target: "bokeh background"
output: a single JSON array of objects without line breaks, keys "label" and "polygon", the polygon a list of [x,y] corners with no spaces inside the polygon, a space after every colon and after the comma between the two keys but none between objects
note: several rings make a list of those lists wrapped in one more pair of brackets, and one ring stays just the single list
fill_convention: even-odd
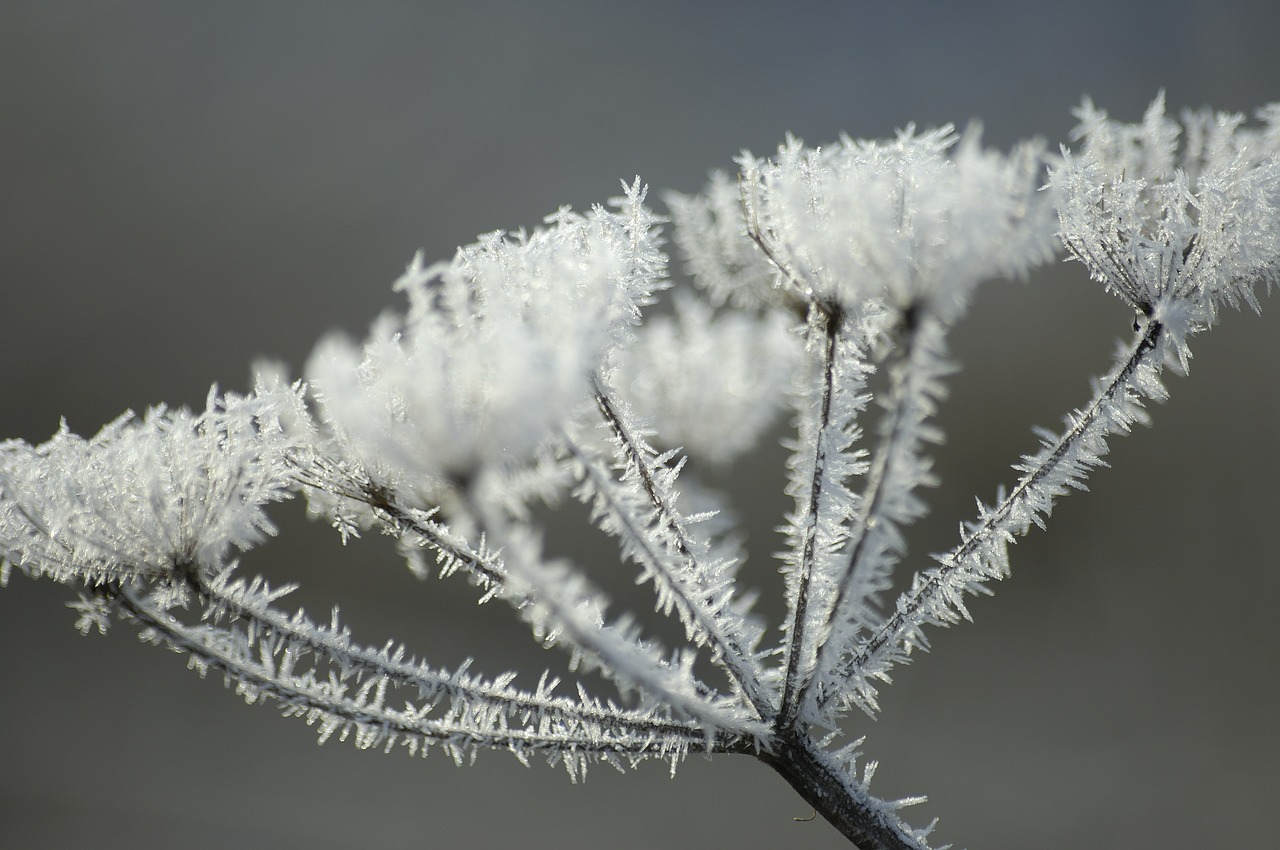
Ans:
[{"label": "bokeh background", "polygon": [[[210,384],[244,390],[254,358],[277,357],[297,373],[317,337],[336,328],[358,335],[380,311],[400,306],[389,285],[417,248],[438,259],[485,230],[533,225],[559,205],[601,202],[637,173],[657,189],[693,190],[744,147],[767,153],[790,131],[812,142],[983,118],[988,143],[1002,147],[1031,134],[1064,141],[1081,95],[1132,121],[1162,87],[1172,109],[1205,105],[1246,112],[1280,97],[1277,5],[1265,0],[953,4],[838,2],[81,3],[0,3],[0,286],[4,349],[0,380],[0,436],[45,440],[63,415],[79,433],[151,403],[201,405]],[[1198,344],[1191,376],[1172,379],[1173,400],[1155,410],[1155,429],[1115,443],[1112,464],[1014,551],[1014,578],[972,606],[977,623],[936,634],[936,650],[898,674],[879,721],[852,718],[850,735],[865,735],[883,795],[929,794],[914,820],[941,818],[937,840],[971,848],[1255,847],[1273,840],[1278,764],[1275,481],[1280,472],[1280,349],[1274,317],[1232,314]],[[781,780],[750,758],[692,759],[671,779],[659,764],[622,777],[603,767],[575,787],[562,773],[489,753],[473,767],[315,744],[313,732],[186,670],[180,657],[139,644],[123,624],[104,637],[77,635],[64,589],[15,576],[0,594],[0,846],[16,848],[439,847],[841,847],[827,824],[793,822],[810,811]],[[949,440],[936,454],[945,485],[928,496],[936,511],[912,539],[914,565],[949,545],[977,495],[989,499],[1032,434],[1081,402],[1131,318],[1072,265],[1057,265],[1026,282],[988,284],[953,344],[963,368],[941,418]],[[379,538],[346,547],[291,504],[278,513],[285,534],[248,557],[245,568],[304,583],[298,600],[319,613],[338,601],[360,637],[374,644],[394,635],[443,664],[475,654],[479,670],[538,672],[549,659],[496,604],[477,609],[464,581],[416,583]],[[771,451],[727,476],[752,524],[750,578],[774,599],[781,454]],[[594,562],[598,538],[556,527],[552,545]]]}]

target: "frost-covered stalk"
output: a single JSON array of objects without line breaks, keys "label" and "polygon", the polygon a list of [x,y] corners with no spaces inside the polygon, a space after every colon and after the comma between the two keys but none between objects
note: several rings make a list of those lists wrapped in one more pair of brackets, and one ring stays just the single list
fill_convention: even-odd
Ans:
[{"label": "frost-covered stalk", "polygon": [[[13,569],[80,588],[77,627],[105,632],[114,618],[136,623],[145,639],[185,654],[198,672],[217,671],[250,702],[269,699],[318,728],[320,739],[351,737],[359,747],[440,749],[462,764],[480,749],[506,749],[523,762],[544,757],[578,780],[598,761],[622,770],[653,757],[676,765],[690,753],[749,753],[768,764],[841,833],[862,848],[928,848],[931,829],[907,826],[899,810],[923,798],[883,801],[868,790],[877,762],[860,762],[863,739],[837,747],[854,706],[872,715],[891,668],[928,645],[926,630],[970,616],[962,598],[1009,574],[1008,546],[1101,463],[1110,438],[1145,420],[1144,401],[1164,398],[1163,368],[1187,368],[1189,337],[1211,326],[1220,304],[1257,306],[1255,289],[1280,277],[1280,107],[1265,108],[1252,129],[1241,116],[1194,112],[1172,121],[1158,98],[1139,125],[1120,124],[1085,102],[1075,147],[1054,158],[1032,143],[1002,155],[949,128],[816,149],[790,138],[771,159],[742,155],[738,180],[717,173],[702,194],[670,198],[674,233],[696,287],[675,294],[671,311],[641,321],[641,312],[669,283],[659,226],[638,180],[609,204],[581,214],[562,208],[532,232],[490,233],[437,266],[415,259],[396,286],[409,297],[408,313],[381,317],[361,345],[336,336],[319,343],[302,384],[263,373],[248,396],[211,392],[203,413],[157,407],[139,418],[128,413],[87,441],[63,429],[40,447],[13,440],[0,446],[0,581]],[[890,606],[884,598],[907,551],[906,527],[927,512],[920,490],[936,483],[926,451],[942,439],[933,417],[946,394],[947,338],[982,280],[1021,275],[1052,257],[1059,245],[1135,314],[1134,333],[1084,405],[1014,467],[1019,475]],[[597,670],[615,689],[604,696],[545,674],[530,688],[515,677],[444,669],[396,644],[359,644],[334,613],[327,624],[280,606],[294,585],[272,589],[239,563],[273,528],[267,506],[300,494],[347,539],[372,528],[394,536],[418,576],[463,574],[483,600],[505,600],[544,644],[564,647],[574,671]],[[736,578],[743,555],[730,499],[697,479],[698,469],[743,461],[788,406],[793,416],[783,571],[787,616],[769,628]],[[577,565],[545,555],[533,503],[553,504],[570,491],[654,591],[655,609],[683,626],[684,644],[664,647],[630,613],[613,610],[592,576],[620,565]]]}]

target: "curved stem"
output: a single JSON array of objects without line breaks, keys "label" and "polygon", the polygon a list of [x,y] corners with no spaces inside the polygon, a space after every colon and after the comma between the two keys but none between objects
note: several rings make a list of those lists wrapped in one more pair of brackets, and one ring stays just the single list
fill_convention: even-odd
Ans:
[{"label": "curved stem", "polygon": [[513,717],[532,712],[564,724],[600,723],[609,724],[619,721],[660,734],[672,732],[677,735],[697,731],[690,725],[566,698],[522,691],[512,686],[483,680],[463,673],[431,669],[424,664],[401,660],[399,655],[360,646],[351,641],[346,630],[338,631],[336,612],[333,627],[319,627],[299,614],[289,617],[274,608],[253,602],[251,589],[240,582],[230,585],[220,580],[210,583],[192,569],[187,575],[188,580],[215,620],[220,616],[247,623],[259,641],[268,636],[280,638],[291,647],[337,664],[358,674],[361,679],[384,679],[397,686],[415,688],[421,698],[432,700],[443,698],[488,704]]},{"label": "curved stem", "polygon": [[742,746],[732,735],[712,736],[701,729],[676,723],[635,723],[615,717],[612,723],[588,724],[575,730],[567,726],[531,723],[518,728],[500,724],[489,730],[471,724],[425,717],[425,709],[390,709],[378,695],[373,700],[350,696],[316,680],[306,685],[294,677],[280,675],[263,664],[251,663],[228,648],[203,639],[195,627],[187,626],[151,606],[126,586],[114,596],[129,615],[156,634],[171,647],[198,658],[204,666],[224,672],[242,688],[272,696],[294,714],[328,718],[327,727],[350,726],[373,733],[380,745],[390,734],[423,741],[438,741],[465,748],[480,747],[506,749],[518,752],[528,750],[552,750],[594,755],[639,755],[652,748],[675,742],[683,752],[732,751]]}]

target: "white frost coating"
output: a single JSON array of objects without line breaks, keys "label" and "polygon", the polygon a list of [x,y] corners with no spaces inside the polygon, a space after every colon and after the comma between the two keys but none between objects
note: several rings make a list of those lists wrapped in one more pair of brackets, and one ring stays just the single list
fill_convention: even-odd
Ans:
[{"label": "white frost coating", "polygon": [[1185,114],[1182,125],[1167,117],[1162,96],[1153,102],[1140,126],[1114,122],[1087,100],[1076,113],[1082,121],[1075,134],[1084,140],[1079,153],[1064,151],[1064,164],[1053,172],[1052,189],[1060,195],[1061,238],[1072,255],[1088,267],[1090,274],[1139,313],[1148,316],[1158,309],[1166,311],[1176,333],[1213,322],[1219,304],[1246,304],[1258,311],[1254,287],[1274,284],[1280,274],[1280,158],[1280,112],[1272,106],[1258,113],[1267,123],[1265,130],[1242,129],[1243,116],[1205,111]]},{"label": "white frost coating", "polygon": [[949,322],[962,310],[974,285],[993,276],[1018,276],[1052,256],[1052,207],[1040,192],[1042,146],[1028,143],[1005,155],[981,148],[977,129],[958,137],[949,126],[917,134],[911,126],[890,143],[846,139],[828,148],[810,148],[791,137],[772,159],[758,159],[745,152],[740,159],[748,223],[767,243],[785,277],[806,296],[835,300],[851,308],[869,299],[882,300],[892,307],[922,306]]},{"label": "white frost coating", "polygon": [[0,556],[29,572],[47,574],[60,581],[117,582],[140,576],[163,577],[181,565],[210,571],[221,567],[232,549],[247,550],[276,531],[262,508],[290,496],[291,473],[286,459],[294,446],[279,421],[298,401],[296,394],[282,392],[246,397],[210,393],[204,413],[155,407],[139,418],[127,413],[87,440],[70,433],[65,424],[51,440],[35,448],[15,440],[0,446]]},{"label": "white frost coating", "polygon": [[[362,345],[333,337],[319,344],[309,366],[312,395],[265,367],[251,396],[211,394],[203,414],[157,408],[121,418],[87,441],[63,429],[45,445],[0,444],[0,586],[13,568],[77,587],[76,626],[85,633],[126,618],[149,640],[184,653],[196,671],[219,673],[250,702],[269,698],[319,731],[367,747],[437,749],[463,764],[482,749],[506,749],[522,762],[543,756],[579,780],[591,763],[626,768],[651,758],[676,764],[690,753],[749,753],[768,763],[845,836],[867,848],[926,849],[932,829],[907,826],[899,811],[922,798],[878,799],[868,791],[876,763],[835,742],[853,707],[875,714],[879,687],[940,627],[969,618],[965,597],[1010,574],[1009,547],[1104,462],[1110,439],[1147,420],[1146,402],[1165,398],[1164,367],[1186,370],[1189,338],[1211,325],[1222,305],[1257,304],[1255,289],[1280,279],[1280,104],[1261,110],[1256,128],[1237,115],[1194,112],[1173,121],[1158,98],[1138,125],[1116,122],[1086,101],[1074,149],[1064,149],[1045,188],[1042,145],[997,154],[946,128],[814,149],[790,138],[770,160],[743,154],[738,181],[717,173],[703,194],[671,198],[676,235],[696,289],[676,296],[673,314],[640,323],[640,311],[668,281],[658,228],[638,180],[608,207],[558,212],[532,233],[490,233],[437,266],[415,259],[395,287],[409,298],[405,315],[380,318]],[[886,597],[908,552],[908,526],[927,512],[921,489],[937,484],[926,450],[943,437],[935,419],[952,371],[946,339],[982,280],[1022,274],[1051,255],[1053,216],[1064,249],[1122,301],[1135,330],[1083,404],[1014,467],[1018,478],[962,526],[960,543],[918,572],[895,602]],[[280,607],[289,590],[245,575],[238,559],[274,530],[264,508],[299,491],[347,537],[371,527],[395,536],[417,576],[465,576],[480,599],[508,603],[542,643],[567,650],[573,671],[597,670],[617,694],[607,698],[545,674],[532,689],[517,688],[514,675],[439,669],[399,644],[358,644],[334,612],[327,624]],[[749,460],[782,406],[793,412],[783,534],[784,621],[768,629],[738,573],[744,555],[730,497],[697,475]],[[538,500],[552,505],[569,490],[590,509],[590,522],[616,540],[620,563],[577,565],[547,552]],[[603,571],[623,568],[652,590],[654,610],[677,621],[668,646],[600,590]]]},{"label": "white frost coating", "polygon": [[599,207],[583,216],[564,209],[547,218],[547,226],[527,234],[494,232],[458,251],[451,263],[425,267],[419,255],[395,286],[410,297],[408,316],[379,318],[362,347],[338,336],[323,341],[311,358],[307,373],[316,388],[323,418],[347,441],[356,457],[384,477],[408,476],[413,487],[440,477],[466,477],[488,461],[525,459],[587,394],[586,382],[611,346],[625,340],[642,304],[661,286],[664,263],[653,227],[656,221],[643,207],[644,192],[637,180],[615,204],[615,213]]},{"label": "white frost coating", "polygon": [[615,381],[642,416],[650,417],[655,431],[670,448],[679,447],[693,458],[724,466],[755,446],[777,419],[784,392],[801,355],[801,340],[780,314],[771,312],[760,316],[739,311],[715,315],[710,306],[683,291],[676,300],[674,316],[655,317],[638,330],[638,340],[623,353]]},{"label": "white frost coating", "polygon": [[1035,524],[1043,528],[1055,501],[1072,489],[1084,489],[1084,480],[1108,451],[1107,440],[1147,421],[1143,399],[1163,400],[1167,395],[1159,374],[1168,362],[1185,371],[1189,360],[1187,337],[1211,326],[1220,303],[1257,305],[1254,289],[1261,283],[1270,286],[1280,273],[1280,173],[1274,108],[1261,113],[1270,126],[1264,131],[1237,132],[1239,117],[1194,112],[1185,119],[1191,130],[1186,148],[1179,149],[1181,126],[1165,117],[1162,96],[1153,103],[1140,126],[1115,123],[1087,103],[1080,109],[1082,152],[1064,151],[1064,164],[1054,173],[1052,187],[1058,198],[1062,242],[1093,276],[1140,314],[1132,343],[1120,347],[1113,370],[1093,383],[1094,394],[1086,406],[1067,415],[1062,433],[1043,433],[1041,450],[1015,466],[1022,475],[1014,487],[966,527],[961,545],[937,558],[939,565],[917,575],[891,615],[836,672],[850,683],[839,699],[874,713],[876,682],[917,648],[927,647],[923,626],[949,624],[969,616],[961,597],[1009,573],[1008,545]]},{"label": "white frost coating", "polygon": [[670,194],[667,199],[675,229],[673,239],[685,259],[687,268],[696,285],[703,289],[717,305],[728,303],[746,310],[785,303],[785,293],[777,286],[777,273],[747,237],[747,223],[744,213],[741,187],[723,171],[716,170],[703,192],[694,195]]}]

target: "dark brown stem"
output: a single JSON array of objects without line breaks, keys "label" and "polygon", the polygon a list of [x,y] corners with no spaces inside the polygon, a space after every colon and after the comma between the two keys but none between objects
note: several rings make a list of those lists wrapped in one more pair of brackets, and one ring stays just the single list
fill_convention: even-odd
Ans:
[{"label": "dark brown stem", "polygon": [[830,424],[834,391],[837,350],[843,314],[838,306],[815,302],[810,306],[818,318],[823,336],[821,390],[820,408],[814,428],[814,461],[804,516],[807,524],[795,568],[797,585],[796,598],[788,644],[784,690],[777,721],[780,731],[794,726],[800,710],[799,696],[803,693],[810,672],[803,666],[811,662],[805,646],[809,592],[816,549],[818,529],[827,460],[827,430]]},{"label": "dark brown stem", "polygon": [[875,801],[868,795],[859,793],[855,781],[806,738],[779,739],[772,752],[762,753],[758,757],[785,779],[809,805],[860,850],[919,850],[923,845],[910,836],[891,808]]}]

